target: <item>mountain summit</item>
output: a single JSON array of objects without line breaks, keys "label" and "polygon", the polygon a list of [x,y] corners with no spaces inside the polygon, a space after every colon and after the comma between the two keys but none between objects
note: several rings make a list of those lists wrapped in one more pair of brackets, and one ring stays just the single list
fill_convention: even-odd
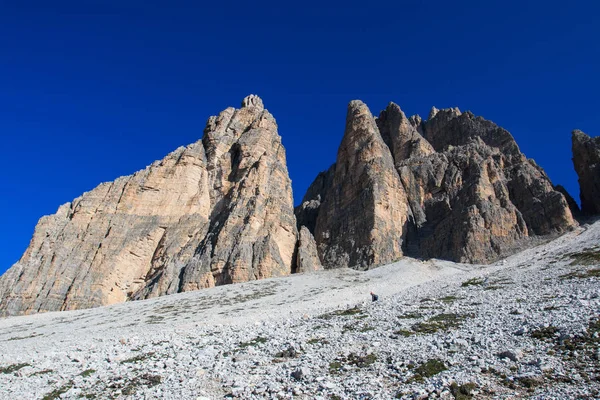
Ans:
[{"label": "mountain summit", "polygon": [[202,140],[178,149],[139,172],[101,185],[59,208],[56,214],[41,218],[28,248],[20,260],[0,278],[0,313],[5,315],[86,308],[233,283],[289,274],[296,269],[295,258],[298,235],[293,209],[293,201],[285,154],[274,118],[264,107],[259,96],[250,95],[244,99],[240,109],[229,108],[208,120]]}]

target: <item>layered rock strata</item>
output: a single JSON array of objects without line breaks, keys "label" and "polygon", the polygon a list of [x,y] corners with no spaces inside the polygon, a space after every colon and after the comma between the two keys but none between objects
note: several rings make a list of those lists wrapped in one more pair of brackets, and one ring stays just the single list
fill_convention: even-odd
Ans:
[{"label": "layered rock strata", "polygon": [[579,179],[581,207],[582,212],[589,215],[600,214],[600,137],[592,138],[581,131],[576,130],[572,132],[572,141],[573,163]]},{"label": "layered rock strata", "polygon": [[[313,230],[322,262],[326,268],[345,267],[364,269],[379,265],[403,254],[425,258],[440,258],[463,262],[484,263],[494,261],[517,243],[530,236],[561,233],[576,226],[565,197],[555,189],[542,169],[522,154],[510,133],[491,122],[459,109],[431,110],[428,120],[424,121],[418,116],[407,117],[397,105],[392,103],[375,119],[367,112],[357,112],[357,103],[351,102],[345,132],[336,162],[328,171],[319,175],[296,210],[298,220],[308,221],[307,227],[316,226]],[[352,217],[357,213],[362,214],[362,221],[386,220],[385,229],[374,224],[357,229]],[[362,254],[383,254],[380,259],[355,256],[358,248]],[[361,103],[359,109],[367,108]]]},{"label": "layered rock strata", "polygon": [[101,185],[71,202],[60,207],[57,213],[40,219],[30,244],[22,258],[0,278],[0,313],[4,315],[85,308],[238,282],[290,274],[295,267],[295,255],[298,236],[285,154],[275,121],[257,96],[247,96],[240,109],[229,108],[209,119],[202,140],[177,150],[140,172]]}]

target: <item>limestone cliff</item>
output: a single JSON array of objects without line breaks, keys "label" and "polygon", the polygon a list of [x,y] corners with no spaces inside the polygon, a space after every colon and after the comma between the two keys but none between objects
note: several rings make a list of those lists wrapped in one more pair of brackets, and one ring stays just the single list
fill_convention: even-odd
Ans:
[{"label": "limestone cliff", "polygon": [[401,257],[405,227],[411,215],[406,196],[388,147],[382,139],[374,119],[366,105],[359,101],[354,101],[349,104],[344,135],[338,153],[331,184],[322,200],[315,226],[315,237],[323,265],[327,268],[346,267],[362,269],[391,262]]},{"label": "limestone cliff", "polygon": [[[458,108],[439,110],[434,107],[425,122],[418,116],[407,117],[396,104],[390,103],[376,120],[370,115],[362,103],[352,102],[349,108],[348,121],[336,163],[328,172],[319,175],[296,211],[297,218],[306,220],[309,228],[313,226],[319,254],[325,267],[349,267],[363,269],[379,265],[381,260],[367,257],[357,258],[356,253],[382,255],[387,262],[402,254],[425,258],[440,258],[463,262],[484,263],[494,261],[528,236],[561,233],[576,225],[564,196],[555,189],[542,169],[522,154],[510,133],[491,122],[467,112],[462,113]],[[367,224],[372,220],[386,220],[386,225]],[[355,218],[357,214],[362,216],[358,224]]]},{"label": "limestone cliff", "polygon": [[295,253],[298,234],[293,209],[291,185],[286,165],[285,153],[274,119],[256,95],[245,98],[241,109],[228,108],[218,116],[209,118],[202,140],[177,150],[138,173],[101,185],[71,202],[60,207],[56,214],[41,218],[28,248],[20,260],[0,278],[0,314],[6,315],[85,308],[226,284],[289,274],[295,267]]}]

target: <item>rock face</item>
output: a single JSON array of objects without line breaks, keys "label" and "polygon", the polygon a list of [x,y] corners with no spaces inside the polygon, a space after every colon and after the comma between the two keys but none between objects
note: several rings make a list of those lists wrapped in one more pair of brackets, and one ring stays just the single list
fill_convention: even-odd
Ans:
[{"label": "rock face", "polygon": [[[510,133],[491,122],[458,109],[431,110],[428,120],[424,121],[418,116],[407,117],[397,105],[391,102],[376,121],[361,102],[351,102],[345,131],[336,162],[327,172],[319,175],[296,210],[297,219],[305,221],[309,229],[313,226],[319,254],[325,268],[344,267],[364,269],[388,262],[403,254],[426,258],[442,258],[454,261],[484,263],[494,261],[528,236],[561,233],[576,226],[565,197],[554,188],[542,169],[522,154]],[[362,215],[360,222],[354,219],[357,214]]]},{"label": "rock face", "polygon": [[218,116],[209,118],[202,140],[172,153],[139,172],[101,185],[71,202],[60,207],[56,214],[41,218],[28,248],[20,260],[0,278],[0,314],[6,315],[85,308],[238,282],[290,274],[295,267],[294,257],[298,235],[293,209],[291,185],[286,166],[285,152],[274,119],[257,96],[247,96],[239,110],[228,108]]},{"label": "rock face", "polygon": [[402,247],[406,226],[411,215],[406,195],[394,166],[393,160],[388,148],[380,134],[374,119],[366,105],[359,101],[352,101],[348,107],[345,132],[339,149],[331,187],[327,188],[327,194],[323,196],[315,227],[315,235],[322,263],[326,268],[349,267],[366,270],[369,266],[387,264],[403,256]]},{"label": "rock face", "polygon": [[318,254],[316,244],[314,238],[309,229],[302,225],[299,232],[299,240],[298,242],[296,272],[299,273],[312,272],[323,269]]},{"label": "rock face", "polygon": [[572,141],[573,163],[579,178],[581,207],[582,212],[589,215],[600,214],[600,137],[592,138],[581,131],[575,130],[572,134]]}]

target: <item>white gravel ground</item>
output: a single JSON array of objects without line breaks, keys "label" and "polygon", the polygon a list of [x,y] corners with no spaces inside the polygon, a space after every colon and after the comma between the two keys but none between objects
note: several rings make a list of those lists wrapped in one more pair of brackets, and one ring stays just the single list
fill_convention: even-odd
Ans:
[{"label": "white gravel ground", "polygon": [[[595,324],[600,308],[600,221],[489,266],[472,266],[436,260],[424,262],[408,259],[366,272],[339,270],[252,282],[93,309],[0,319],[0,399],[107,398],[160,399],[274,398],[321,399],[460,398],[534,398],[539,399],[600,398],[600,324]],[[380,302],[370,302],[370,290],[379,294]]]}]

